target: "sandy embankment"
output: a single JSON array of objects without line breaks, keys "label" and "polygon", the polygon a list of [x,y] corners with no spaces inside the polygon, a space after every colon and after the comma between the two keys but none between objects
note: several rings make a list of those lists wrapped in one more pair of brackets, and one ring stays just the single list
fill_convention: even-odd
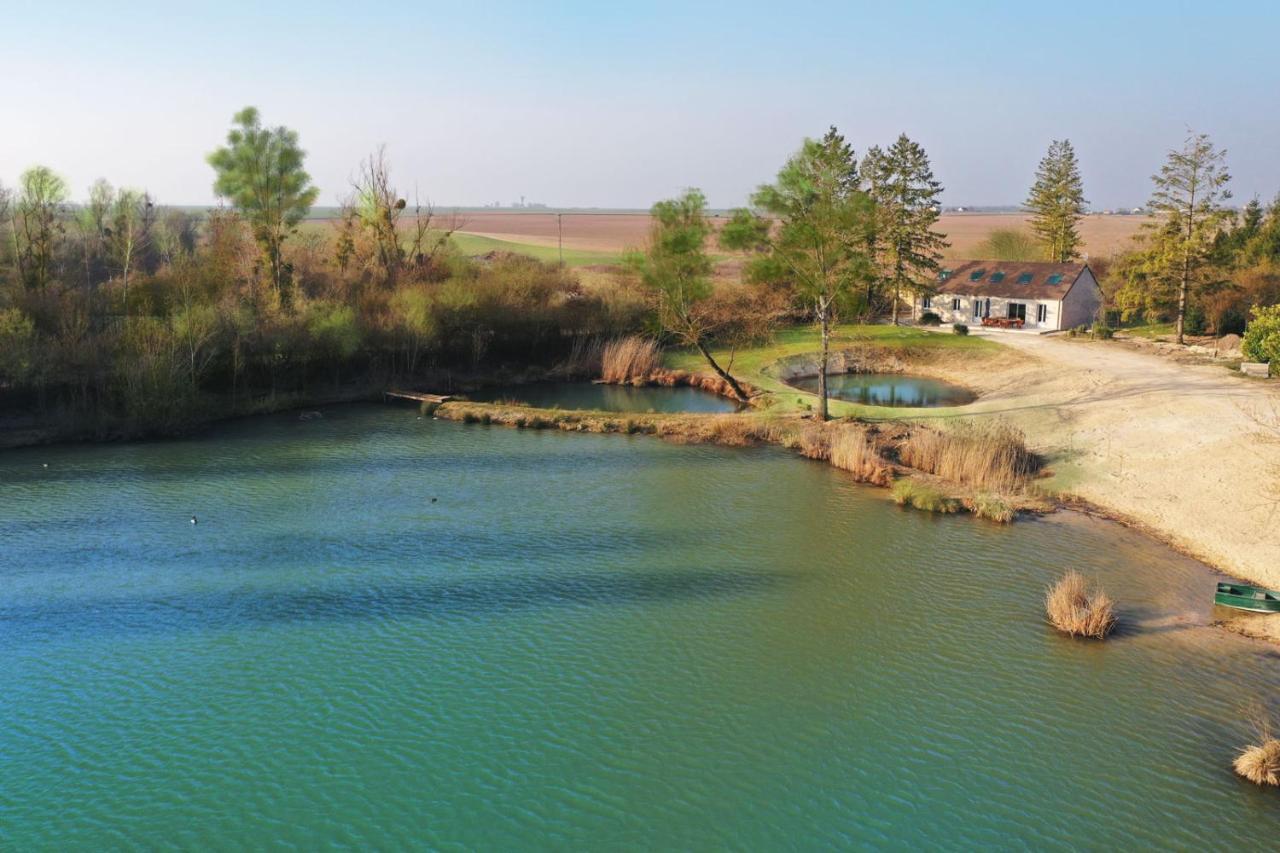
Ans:
[{"label": "sandy embankment", "polygon": [[1051,456],[1054,477],[1049,484],[1153,533],[1176,547],[1230,573],[1272,587],[1280,587],[1280,390],[1276,383],[1246,379],[1220,366],[1178,363],[1162,356],[1132,350],[1121,343],[1077,341],[1059,337],[996,333],[992,338],[1034,357],[968,378],[971,385],[986,393],[974,410],[1011,419],[1022,427],[1033,444]]}]

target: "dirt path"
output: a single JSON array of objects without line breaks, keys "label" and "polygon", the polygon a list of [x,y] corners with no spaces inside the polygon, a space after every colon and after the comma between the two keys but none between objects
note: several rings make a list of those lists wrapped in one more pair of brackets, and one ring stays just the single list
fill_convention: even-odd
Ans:
[{"label": "dirt path", "polygon": [[1280,587],[1280,425],[1280,391],[1272,384],[1238,377],[1222,367],[1181,364],[1111,343],[1017,334],[995,334],[991,338],[1037,357],[1024,365],[971,380],[988,392],[977,410],[1008,417],[1023,427],[1032,443],[1051,455],[1054,486],[1146,527],[1186,551],[1228,571],[1272,587]]}]

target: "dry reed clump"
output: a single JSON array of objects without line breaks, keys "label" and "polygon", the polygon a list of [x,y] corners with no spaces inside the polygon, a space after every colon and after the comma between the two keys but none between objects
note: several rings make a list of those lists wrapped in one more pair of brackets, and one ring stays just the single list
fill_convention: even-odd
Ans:
[{"label": "dry reed clump", "polygon": [[924,511],[947,514],[959,511],[960,505],[958,501],[948,497],[932,486],[909,479],[903,479],[893,483],[892,494],[893,501],[900,506],[909,507]]},{"label": "dry reed clump", "polygon": [[1007,423],[999,422],[979,424],[963,422],[947,430],[915,429],[899,449],[899,456],[904,465],[953,481],[984,489],[1006,492],[1020,490],[1040,466],[1040,459],[1027,449],[1022,433]]},{"label": "dry reed clump", "polygon": [[888,487],[893,481],[893,470],[880,455],[873,440],[864,429],[840,429],[829,442],[829,461],[831,465],[851,473],[860,481]]},{"label": "dry reed clump", "polygon": [[660,353],[656,342],[651,339],[635,336],[612,340],[604,345],[601,358],[601,377],[605,382],[619,384],[634,382],[646,382],[660,365]]},{"label": "dry reed clump", "polygon": [[1103,639],[1113,630],[1117,623],[1113,602],[1100,588],[1092,588],[1081,574],[1073,570],[1069,572],[1048,590],[1045,601],[1048,618],[1055,628],[1069,635]]},{"label": "dry reed clump", "polygon": [[1258,785],[1280,786],[1280,740],[1273,736],[1270,717],[1259,705],[1252,713],[1257,742],[1247,746],[1240,751],[1233,762],[1234,769],[1237,774]]}]

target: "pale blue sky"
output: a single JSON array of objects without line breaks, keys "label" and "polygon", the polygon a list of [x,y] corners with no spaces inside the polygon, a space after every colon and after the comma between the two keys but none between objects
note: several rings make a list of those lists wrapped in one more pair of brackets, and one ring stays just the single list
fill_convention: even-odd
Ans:
[{"label": "pale blue sky", "polygon": [[1088,197],[1096,208],[1142,203],[1162,156],[1193,126],[1228,149],[1237,200],[1272,197],[1280,187],[1280,64],[1273,58],[1280,8],[1259,2],[997,2],[646,2],[327,3],[321,2],[83,3],[0,0],[6,91],[0,102],[0,181],[10,184],[31,163],[52,165],[82,196],[93,178],[148,188],[164,203],[210,202],[212,174],[202,158],[221,142],[234,111],[254,103],[268,122],[298,129],[323,204],[333,203],[361,156],[385,141],[399,185],[443,206],[529,199],[556,205],[643,207],[686,186],[702,186],[714,206],[740,205],[754,186],[769,179],[802,138],[837,124],[859,151],[905,132],[926,146],[950,204],[1018,204],[1048,141],[1066,135],[1080,152]]}]

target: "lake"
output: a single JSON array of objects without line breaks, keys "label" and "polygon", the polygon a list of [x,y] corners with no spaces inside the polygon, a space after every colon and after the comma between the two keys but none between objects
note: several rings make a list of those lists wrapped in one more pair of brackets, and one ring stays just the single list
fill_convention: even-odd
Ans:
[{"label": "lake", "polygon": [[[896,407],[933,407],[965,405],[974,401],[977,395],[963,387],[931,378],[889,373],[828,374],[828,393],[831,398],[869,405]],[[789,384],[800,390],[817,394],[820,377],[810,376],[790,380]]]},{"label": "lake", "polygon": [[485,388],[466,394],[467,398],[481,402],[507,402],[543,408],[556,408],[568,410],[596,410],[612,412],[709,413],[725,413],[739,411],[741,406],[731,399],[688,386],[637,386],[582,382],[551,381]]},{"label": "lake", "polygon": [[[1280,653],[1208,627],[1214,577],[1199,564],[1118,526],[1067,513],[1006,526],[902,510],[837,470],[777,451],[672,445],[649,437],[522,431],[421,419],[413,409],[352,405],[303,423],[293,414],[238,421],[182,441],[30,448],[0,455],[0,846],[24,849],[299,847],[546,849],[903,847],[1268,849],[1280,831],[1277,797],[1234,777],[1229,760],[1248,735],[1245,708],[1280,688]],[[1105,645],[1059,637],[1044,625],[1042,591],[1066,567],[1099,579],[1118,602],[1127,627]]]}]

